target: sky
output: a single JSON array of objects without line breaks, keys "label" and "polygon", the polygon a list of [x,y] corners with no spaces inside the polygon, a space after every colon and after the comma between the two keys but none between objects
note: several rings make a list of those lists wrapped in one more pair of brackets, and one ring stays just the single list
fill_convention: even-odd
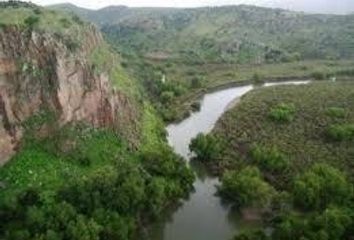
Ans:
[{"label": "sky", "polygon": [[72,3],[78,6],[92,9],[96,9],[111,5],[123,5],[133,7],[189,7],[212,6],[246,4],[270,7],[278,7],[292,10],[309,12],[328,13],[354,13],[354,0],[103,0],[32,0],[32,2],[42,5],[47,5],[66,2]]}]

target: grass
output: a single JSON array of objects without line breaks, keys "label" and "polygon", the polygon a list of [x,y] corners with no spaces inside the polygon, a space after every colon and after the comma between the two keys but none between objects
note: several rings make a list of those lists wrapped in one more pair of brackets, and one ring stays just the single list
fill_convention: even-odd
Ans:
[{"label": "grass", "polygon": [[[186,111],[191,111],[191,105],[199,95],[208,90],[232,83],[249,83],[247,84],[276,80],[313,79],[312,72],[321,72],[325,76],[325,80],[329,80],[333,76],[337,76],[337,80],[349,78],[342,72],[350,73],[350,69],[353,69],[353,61],[347,60],[338,61],[326,60],[312,60],[310,61],[305,61],[285,63],[254,65],[222,64],[210,64],[190,66],[184,65],[172,65],[172,67],[164,69],[168,80],[174,82],[179,82],[186,86],[190,86],[196,77],[200,78],[200,86],[194,88],[190,88],[185,93],[180,96],[175,98],[170,108],[175,110],[178,113],[174,119],[182,119]],[[255,81],[255,76],[261,80]],[[156,64],[163,69],[163,65]]]},{"label": "grass", "polygon": [[88,32],[92,31],[91,25],[77,20],[77,17],[70,13],[53,11],[40,7],[34,6],[32,7],[0,7],[0,30],[10,26],[14,26],[23,30],[29,30],[39,32],[45,32],[61,40],[72,53],[78,50],[85,38]]},{"label": "grass", "polygon": [[143,124],[141,135],[142,133],[142,149],[153,149],[157,148],[166,142],[163,141],[165,133],[164,126],[163,122],[158,118],[154,109],[150,104],[146,103],[145,102],[144,108],[144,112],[142,120],[142,126]]},{"label": "grass", "polygon": [[11,196],[24,189],[31,187],[42,189],[45,194],[49,194],[68,181],[88,175],[100,168],[114,163],[117,156],[123,157],[128,155],[126,148],[113,132],[102,130],[96,130],[88,128],[76,127],[66,127],[57,132],[49,138],[43,139],[28,138],[21,150],[4,167],[0,168],[0,181],[4,183],[6,187],[4,191],[1,192],[0,196]]},{"label": "grass", "polygon": [[[354,177],[354,167],[352,160],[354,151],[352,139],[352,124],[354,120],[354,85],[350,83],[324,83],[320,82],[302,86],[280,86],[257,89],[246,95],[238,105],[224,115],[217,124],[213,134],[223,139],[226,144],[226,149],[222,155],[222,160],[217,163],[221,172],[230,168],[238,168],[249,163],[249,159],[252,159],[252,149],[254,144],[259,145],[266,149],[276,149],[286,156],[289,166],[287,171],[269,177],[276,185],[284,187],[295,175],[313,164],[318,162],[331,164],[349,173]],[[292,121],[280,123],[269,118],[269,111],[283,102],[291,104],[297,111],[293,113]],[[337,136],[345,136],[339,141],[333,141],[328,138],[328,127]],[[335,117],[327,112],[333,112],[334,106],[347,114]]]},{"label": "grass", "polygon": [[320,72],[327,74],[343,71],[345,69],[353,69],[353,61],[349,60],[336,61],[328,60],[309,60],[306,61],[283,63],[251,65],[229,64],[206,64],[190,66],[191,65],[181,65],[176,69],[171,70],[171,73],[168,68],[165,70],[168,79],[172,81],[190,81],[191,79],[190,73],[192,72],[194,76],[201,76],[204,78],[203,85],[205,87],[223,84],[232,81],[244,81],[253,79],[255,74],[257,74],[259,78],[268,79],[272,79],[290,77],[305,77],[312,78],[311,76],[313,72]]}]

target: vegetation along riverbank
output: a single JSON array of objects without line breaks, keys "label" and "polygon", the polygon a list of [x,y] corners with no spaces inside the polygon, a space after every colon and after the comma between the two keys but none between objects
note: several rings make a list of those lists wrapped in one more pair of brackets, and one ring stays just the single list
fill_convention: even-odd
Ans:
[{"label": "vegetation along riverbank", "polygon": [[199,136],[192,141],[190,147],[196,154],[196,159],[202,162],[222,178],[219,193],[235,207],[240,209],[255,208],[268,226],[272,227],[271,233],[267,233],[262,229],[243,233],[234,239],[299,239],[303,237],[307,239],[345,239],[353,234],[353,187],[354,173],[352,161],[354,156],[354,85],[350,82],[333,83],[317,82],[308,85],[292,86],[280,86],[256,89],[244,96],[240,103],[224,114],[211,134]]}]

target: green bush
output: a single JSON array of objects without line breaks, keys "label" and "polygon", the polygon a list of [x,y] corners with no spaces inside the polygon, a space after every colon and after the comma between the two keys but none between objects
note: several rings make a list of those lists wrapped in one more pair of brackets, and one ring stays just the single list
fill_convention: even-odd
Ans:
[{"label": "green bush", "polygon": [[345,109],[337,107],[331,107],[326,110],[326,114],[331,117],[336,118],[344,118],[346,114],[346,113]]},{"label": "green bush", "polygon": [[353,194],[353,188],[352,184],[347,181],[346,177],[343,173],[336,169],[328,165],[324,164],[316,164],[303,174],[298,177],[295,181],[293,194],[296,205],[305,209],[311,210],[319,209],[323,209],[331,204],[344,205],[352,198]]},{"label": "green bush", "polygon": [[73,21],[80,25],[83,25],[85,23],[80,19],[81,18],[76,15],[73,15],[72,18]]},{"label": "green bush", "polygon": [[191,105],[192,110],[195,111],[199,111],[201,107],[201,103],[197,101],[195,103],[194,101]]},{"label": "green bush", "polygon": [[352,214],[349,208],[334,206],[330,206],[319,213],[315,213],[303,215],[293,212],[282,215],[276,222],[271,238],[277,240],[291,240],[306,239],[311,240],[326,239],[335,240],[348,239],[348,236],[352,236],[350,233],[353,221]]},{"label": "green bush", "polygon": [[273,108],[271,108],[269,115],[270,118],[275,121],[280,122],[289,122],[293,120],[295,112],[295,107],[293,106],[295,105],[282,103],[277,106]]},{"label": "green bush", "polygon": [[201,133],[200,132],[191,142],[189,146],[190,150],[195,153],[196,157],[194,157],[198,160],[205,162],[215,161],[220,155],[222,151],[222,145],[221,140],[211,135],[205,135]]},{"label": "green bush", "polygon": [[260,84],[264,83],[263,76],[262,76],[258,73],[254,73],[254,75],[252,77],[252,82],[256,84]]},{"label": "green bush", "polygon": [[63,39],[63,42],[68,49],[72,52],[75,52],[80,46],[79,42],[78,42],[75,40],[68,37],[67,37]]},{"label": "green bush", "polygon": [[24,21],[25,26],[29,28],[33,28],[37,23],[38,25],[40,18],[37,16],[32,16],[34,15],[27,17]]},{"label": "green bush", "polygon": [[200,88],[202,85],[203,78],[199,76],[194,76],[191,80],[191,88]]},{"label": "green bush", "polygon": [[239,171],[237,170],[231,171],[227,171],[222,177],[222,184],[220,189],[220,193],[224,196],[230,200],[234,202],[237,207],[266,207],[270,204],[275,191],[268,183],[263,180],[260,171],[255,167],[247,167]]},{"label": "green bush", "polygon": [[96,173],[89,178],[83,179],[64,188],[60,191],[59,195],[61,199],[73,205],[80,213],[89,214],[100,208],[115,211],[121,214],[127,215],[131,215],[137,212],[143,208],[143,202],[145,198],[145,181],[144,176],[137,167],[132,164],[125,163],[121,163],[119,167],[115,168],[106,168],[96,172]]},{"label": "green bush", "polygon": [[38,15],[42,14],[42,12],[40,8],[36,8],[34,9],[33,10],[34,14]]},{"label": "green bush", "polygon": [[316,71],[317,72],[313,72],[311,75],[312,78],[316,80],[324,80],[326,78],[326,74],[322,72]]},{"label": "green bush", "polygon": [[278,172],[283,171],[289,167],[289,162],[286,156],[282,153],[275,147],[270,148],[262,147],[264,146],[255,145],[251,150],[251,156],[255,161],[262,169],[273,172]]},{"label": "green bush", "polygon": [[160,94],[162,95],[160,96],[163,103],[169,103],[173,100],[175,96],[174,92],[170,91],[164,91]]},{"label": "green bush", "polygon": [[60,21],[61,25],[65,28],[69,28],[71,26],[71,22],[66,18],[61,18]]},{"label": "green bush", "polygon": [[247,230],[249,231],[244,231],[239,234],[238,234],[232,239],[235,240],[268,240],[270,239],[263,230]]},{"label": "green bush", "polygon": [[354,69],[346,69],[344,70],[340,70],[336,72],[337,75],[344,76],[354,76]]},{"label": "green bush", "polygon": [[327,132],[328,136],[332,139],[336,141],[342,141],[353,140],[354,138],[354,124],[336,124],[328,127]]}]

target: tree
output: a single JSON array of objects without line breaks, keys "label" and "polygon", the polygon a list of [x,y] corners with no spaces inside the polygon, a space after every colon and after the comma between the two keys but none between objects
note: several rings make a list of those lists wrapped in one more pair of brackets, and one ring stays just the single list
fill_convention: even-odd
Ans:
[{"label": "tree", "polygon": [[241,207],[255,206],[266,207],[270,204],[275,191],[268,183],[263,180],[260,171],[255,167],[247,167],[239,171],[229,171],[224,174],[222,178],[222,185],[219,191],[225,196],[235,202],[236,206]]},{"label": "tree", "polygon": [[170,103],[173,99],[175,96],[174,92],[170,91],[163,91],[161,94],[161,99],[163,102],[164,103]]},{"label": "tree", "polygon": [[68,223],[67,230],[68,239],[77,240],[99,240],[99,234],[102,227],[97,224],[93,219],[88,219],[81,215],[78,215],[76,221],[72,221]]},{"label": "tree", "polygon": [[197,137],[192,140],[189,146],[189,149],[196,154],[196,159],[206,162],[208,162],[216,160],[220,155],[222,151],[222,145],[221,140],[212,135],[205,135],[201,133],[196,136]]},{"label": "tree", "polygon": [[293,106],[295,105],[282,103],[274,107],[270,110],[269,117],[273,120],[279,122],[289,122],[293,120],[295,112],[295,107]]},{"label": "tree", "polygon": [[336,124],[329,126],[329,127],[327,131],[329,137],[334,140],[337,141],[353,140],[354,138],[354,124]]},{"label": "tree", "polygon": [[336,169],[326,164],[315,164],[314,166],[302,175],[295,180],[294,188],[294,192],[293,192],[295,203],[299,206],[305,209],[322,209],[331,204],[335,204],[342,205],[347,203],[353,195],[353,188],[352,184],[347,181],[346,177],[343,173]]},{"label": "tree", "polygon": [[264,231],[260,230],[248,230],[250,231],[246,231],[242,232],[234,237],[234,240],[266,240],[270,239],[265,233]]},{"label": "tree", "polygon": [[37,16],[32,16],[32,15],[28,17],[24,20],[25,25],[30,28],[32,28],[37,24],[39,23],[39,17]]},{"label": "tree", "polygon": [[274,231],[272,235],[272,239],[279,240],[296,240],[300,239],[317,240],[336,240],[345,239],[346,232],[351,228],[353,222],[351,210],[335,206],[331,206],[320,213],[316,212],[304,215],[297,213],[291,212],[282,216],[280,220],[278,220],[274,227]]},{"label": "tree", "polygon": [[286,156],[282,153],[275,147],[269,148],[269,149],[265,147],[257,145],[256,145],[252,148],[251,152],[251,156],[262,169],[273,172],[278,172],[283,171],[288,168],[289,164],[289,162]]},{"label": "tree", "polygon": [[94,218],[97,223],[102,226],[102,229],[100,233],[100,239],[109,239],[126,240],[131,239],[131,234],[132,236],[133,231],[135,231],[135,222],[132,218],[128,217],[124,217],[115,212],[109,211],[102,209],[97,209],[94,213]]},{"label": "tree", "polygon": [[334,206],[330,206],[323,211],[323,213],[316,217],[313,222],[313,228],[318,229],[317,231],[322,231],[327,233],[328,239],[335,240],[343,239],[343,235],[344,235],[348,227],[350,227],[353,221],[350,211],[347,209]]}]

